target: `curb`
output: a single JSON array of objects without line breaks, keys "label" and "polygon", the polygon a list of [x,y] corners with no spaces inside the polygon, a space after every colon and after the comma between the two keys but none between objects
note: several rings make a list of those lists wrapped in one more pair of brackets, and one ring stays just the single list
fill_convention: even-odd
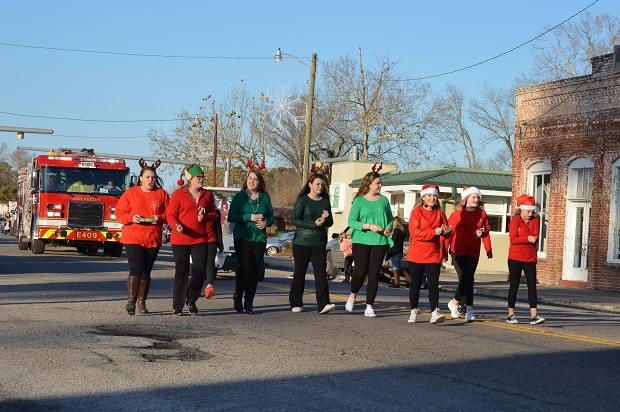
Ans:
[{"label": "curb", "polygon": [[[585,309],[599,312],[620,313],[620,306],[601,304],[589,302],[584,302],[568,300],[546,298],[539,294],[538,299],[538,303],[547,305],[560,307]],[[498,299],[508,299],[506,294],[479,288],[474,288],[474,295]],[[439,286],[439,290],[447,292],[456,292],[455,288],[447,286]],[[521,299],[517,298],[517,301],[523,302],[527,302],[527,299]]]}]

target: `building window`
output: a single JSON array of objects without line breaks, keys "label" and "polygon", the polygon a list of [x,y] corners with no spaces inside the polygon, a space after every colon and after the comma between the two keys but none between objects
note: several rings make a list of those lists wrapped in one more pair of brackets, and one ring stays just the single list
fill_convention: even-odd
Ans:
[{"label": "building window", "polygon": [[549,218],[549,202],[551,167],[550,163],[542,162],[536,164],[531,167],[528,173],[529,188],[539,205],[539,212],[538,212],[540,224],[539,231],[539,248],[538,253],[540,257],[546,257],[547,243],[547,233]]},{"label": "building window", "polygon": [[614,163],[612,168],[613,172],[613,176],[611,189],[611,208],[610,206],[611,213],[610,218],[609,241],[608,260],[613,263],[620,263],[620,159]]}]

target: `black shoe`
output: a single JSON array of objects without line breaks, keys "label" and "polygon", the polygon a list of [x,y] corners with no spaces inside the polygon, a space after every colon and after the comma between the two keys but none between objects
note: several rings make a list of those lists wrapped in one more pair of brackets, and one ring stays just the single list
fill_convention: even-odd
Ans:
[{"label": "black shoe", "polygon": [[188,305],[190,315],[196,315],[198,314],[198,310],[195,302],[187,302],[187,307]]},{"label": "black shoe", "polygon": [[173,313],[174,316],[183,316],[183,312],[180,310],[174,310]]},{"label": "black shoe", "polygon": [[400,284],[396,284],[392,283],[388,285],[388,287],[393,288],[400,288]]},{"label": "black shoe", "polygon": [[429,287],[425,284],[424,284],[420,286],[420,290],[427,290],[428,288]]},{"label": "black shoe", "polygon": [[350,279],[345,278],[342,282],[343,283],[350,283]]},{"label": "black shoe", "polygon": [[254,315],[256,314],[252,307],[247,307],[249,308],[245,308],[245,313],[250,315]]},{"label": "black shoe", "polygon": [[235,311],[239,313],[242,313],[243,311],[242,299],[233,297],[234,307]]},{"label": "black shoe", "polygon": [[466,305],[460,304],[458,306],[458,312],[462,315],[466,315],[467,311],[467,309]]}]

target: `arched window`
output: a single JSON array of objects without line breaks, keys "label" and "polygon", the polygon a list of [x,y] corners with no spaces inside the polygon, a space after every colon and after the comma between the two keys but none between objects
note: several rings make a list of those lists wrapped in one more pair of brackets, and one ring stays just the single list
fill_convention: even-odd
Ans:
[{"label": "arched window", "polygon": [[620,263],[620,158],[613,163],[612,170],[613,174],[611,188],[610,222],[609,237],[608,261],[615,263]]},{"label": "arched window", "polygon": [[547,236],[547,232],[549,217],[548,213],[549,209],[550,178],[551,174],[551,165],[547,162],[540,162],[531,166],[528,172],[528,191],[537,201],[540,208],[539,213],[540,226],[539,231],[539,248],[538,253],[540,257],[546,257]]}]

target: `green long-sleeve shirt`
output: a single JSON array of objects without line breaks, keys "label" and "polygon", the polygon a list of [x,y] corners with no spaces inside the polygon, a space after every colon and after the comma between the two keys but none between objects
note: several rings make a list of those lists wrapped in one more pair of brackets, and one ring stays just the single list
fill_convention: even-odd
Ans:
[{"label": "green long-sleeve shirt", "polygon": [[[292,212],[291,222],[296,228],[295,236],[293,243],[305,246],[319,246],[326,245],[327,241],[327,228],[333,226],[333,218],[331,212],[331,206],[328,198],[323,198],[319,200],[314,200],[306,195],[298,197]],[[323,210],[327,210],[329,214],[322,226],[317,226],[315,222],[323,214]]]},{"label": "green long-sleeve shirt", "polygon": [[348,220],[348,224],[353,230],[351,237],[352,243],[371,245],[387,245],[391,248],[393,244],[390,236],[385,236],[383,232],[375,233],[368,229],[364,230],[362,229],[365,224],[375,224],[385,229],[386,228],[393,225],[393,216],[388,199],[384,196],[380,196],[380,198],[374,201],[370,201],[362,196],[358,196],[353,201]]},{"label": "green long-sleeve shirt", "polygon": [[228,214],[228,221],[235,224],[233,231],[233,238],[242,238],[248,241],[255,242],[266,242],[266,229],[258,229],[255,222],[251,220],[251,214],[262,214],[266,222],[266,228],[271,226],[275,223],[275,218],[270,198],[267,194],[260,192],[257,199],[251,201],[249,196],[246,190],[242,190],[236,194],[231,202]]}]

